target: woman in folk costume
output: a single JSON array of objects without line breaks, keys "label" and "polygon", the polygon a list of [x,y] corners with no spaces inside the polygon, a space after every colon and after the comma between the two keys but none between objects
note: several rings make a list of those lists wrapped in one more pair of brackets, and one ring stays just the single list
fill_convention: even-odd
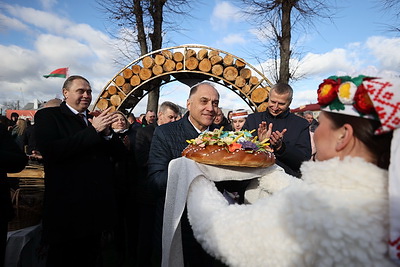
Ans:
[{"label": "woman in folk costume", "polygon": [[[276,168],[272,168],[270,173],[252,182],[258,185],[249,196],[255,196],[259,199],[247,199],[252,205],[229,205],[212,182],[204,178],[198,178],[192,183],[188,198],[188,215],[196,238],[202,245],[206,251],[230,266],[393,266],[396,260],[390,259],[389,254],[395,259],[400,258],[399,209],[400,172],[398,168],[400,149],[399,145],[400,135],[398,128],[400,124],[400,80],[375,78],[360,76],[355,78],[332,76],[325,80],[318,88],[318,100],[323,109],[320,116],[320,124],[315,133],[315,141],[317,149],[316,161],[304,162],[301,169],[303,175],[301,180],[290,176]],[[397,201],[397,207],[388,205],[393,200]],[[389,217],[394,218],[395,225]]]}]

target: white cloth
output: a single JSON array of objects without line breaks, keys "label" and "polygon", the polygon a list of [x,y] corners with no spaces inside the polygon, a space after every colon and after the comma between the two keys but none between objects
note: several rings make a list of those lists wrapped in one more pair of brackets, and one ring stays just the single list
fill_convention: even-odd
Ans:
[{"label": "white cloth", "polygon": [[400,211],[399,207],[400,205],[400,165],[399,167],[400,159],[400,129],[396,129],[393,133],[393,137],[391,145],[391,163],[389,167],[389,180],[390,212],[390,233],[389,252],[392,259],[396,260],[397,263],[400,264]]},{"label": "white cloth", "polygon": [[211,182],[203,177],[199,177],[192,183],[188,197],[187,206],[189,219],[196,238],[207,252],[216,257],[229,266],[367,266],[394,266],[388,256],[387,240],[389,232],[388,227],[388,213],[387,172],[360,158],[347,157],[342,161],[336,158],[320,162],[304,162],[301,168],[303,180],[282,176],[280,172],[274,172],[259,179],[259,184],[269,195],[250,205],[229,205]]},{"label": "white cloth", "polygon": [[177,267],[184,266],[183,261],[180,222],[181,217],[185,207],[188,192],[190,185],[195,178],[200,177],[206,177],[213,181],[236,180],[244,180],[258,178],[268,171],[268,168],[256,168],[234,167],[215,166],[200,164],[185,157],[181,157],[173,160],[169,163],[167,189],[164,212],[162,247],[162,267],[166,266]]}]

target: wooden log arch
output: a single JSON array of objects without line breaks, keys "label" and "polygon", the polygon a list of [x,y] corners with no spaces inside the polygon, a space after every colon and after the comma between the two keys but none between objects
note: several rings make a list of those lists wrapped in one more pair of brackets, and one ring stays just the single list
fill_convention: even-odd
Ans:
[{"label": "wooden log arch", "polygon": [[266,101],[270,89],[271,83],[262,73],[242,59],[224,51],[201,45],[182,45],[173,47],[157,50],[143,56],[131,62],[118,72],[105,86],[94,104],[93,110],[103,110],[111,106],[113,111],[118,110],[131,113],[135,106],[152,90],[156,88],[160,88],[169,82],[178,81],[188,85],[188,82],[208,80],[221,85],[229,89],[240,97],[249,107],[254,112],[261,112],[266,110]]}]

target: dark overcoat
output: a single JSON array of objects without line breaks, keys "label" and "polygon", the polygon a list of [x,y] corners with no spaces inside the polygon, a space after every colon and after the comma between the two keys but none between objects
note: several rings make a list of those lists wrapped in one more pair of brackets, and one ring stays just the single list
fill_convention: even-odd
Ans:
[{"label": "dark overcoat", "polygon": [[115,221],[115,200],[112,181],[113,168],[110,158],[112,156],[116,157],[124,151],[123,144],[115,134],[110,140],[100,135],[89,122],[88,126],[63,103],[58,107],[52,107],[39,110],[35,115],[35,133],[38,149],[42,154],[44,159],[45,181],[45,199],[44,204],[43,227],[45,240],[49,242],[58,242],[68,239],[80,238],[88,235],[97,234],[113,225]]},{"label": "dark overcoat", "polygon": [[310,160],[311,156],[311,144],[309,130],[309,124],[307,120],[291,113],[289,109],[275,117],[267,111],[250,114],[247,119],[242,129],[252,130],[255,129],[253,136],[257,135],[257,130],[261,121],[267,121],[267,127],[269,123],[273,123],[273,131],[287,129],[287,131],[284,135],[283,140],[283,146],[280,152],[275,152],[276,159],[276,163],[284,169],[286,173],[299,177],[300,177],[300,167],[302,162]]}]

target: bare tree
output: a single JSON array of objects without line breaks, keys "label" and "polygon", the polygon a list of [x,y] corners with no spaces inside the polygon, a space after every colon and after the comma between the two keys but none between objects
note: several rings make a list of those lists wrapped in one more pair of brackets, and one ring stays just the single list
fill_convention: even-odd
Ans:
[{"label": "bare tree", "polygon": [[[123,62],[126,60],[132,60],[147,53],[161,49],[163,44],[163,35],[169,30],[179,30],[178,15],[181,19],[185,16],[189,16],[189,9],[191,0],[100,0],[96,0],[97,2],[108,15],[109,20],[115,25],[117,34],[113,34],[117,39],[121,41],[118,48],[123,58]],[[158,107],[159,93],[159,85],[149,93],[148,98],[147,109],[157,111]]]},{"label": "bare tree", "polygon": [[400,32],[400,28],[399,24],[400,20],[400,2],[397,0],[379,0],[378,3],[378,4],[382,5],[382,7],[383,11],[388,13],[394,17],[395,24],[389,26],[390,30],[397,32]]},{"label": "bare tree", "polygon": [[280,82],[287,83],[294,78],[294,73],[298,67],[290,65],[290,60],[294,53],[292,46],[292,31],[296,29],[300,29],[304,31],[314,28],[313,19],[319,18],[332,19],[330,11],[332,7],[329,0],[240,0],[245,10],[245,14],[249,16],[251,22],[255,23],[260,31],[264,33],[268,40],[267,48],[267,52],[275,62],[271,65],[276,67],[273,74],[276,82]]}]

